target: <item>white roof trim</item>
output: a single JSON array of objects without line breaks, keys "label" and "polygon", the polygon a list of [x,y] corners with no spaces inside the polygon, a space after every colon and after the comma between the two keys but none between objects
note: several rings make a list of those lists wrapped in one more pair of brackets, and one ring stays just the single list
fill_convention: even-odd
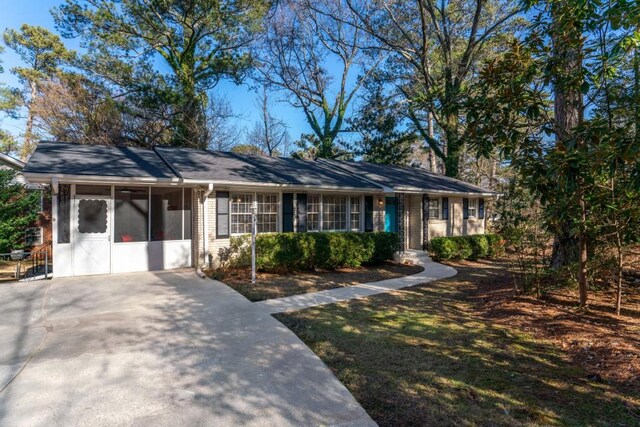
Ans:
[{"label": "white roof trim", "polygon": [[6,154],[2,153],[0,153],[0,163],[3,163],[8,166],[12,168],[20,171],[21,170],[25,167],[26,163],[23,162]]},{"label": "white roof trim", "polygon": [[172,178],[133,177],[96,176],[88,175],[47,174],[35,173],[25,173],[24,176],[29,182],[36,183],[50,183],[55,177],[59,183],[92,183],[117,184],[121,183],[133,185],[136,184],[171,184],[176,185],[183,184],[183,180],[176,177]]},{"label": "white roof trim", "polygon": [[383,192],[383,187],[373,188],[366,188],[331,185],[311,185],[289,184],[263,182],[249,182],[227,181],[219,181],[213,180],[206,181],[185,179],[183,184],[191,184],[195,185],[212,184],[217,187],[230,187],[253,188],[284,188],[292,190],[319,191],[317,190],[340,191],[358,192],[369,193],[379,193]]}]

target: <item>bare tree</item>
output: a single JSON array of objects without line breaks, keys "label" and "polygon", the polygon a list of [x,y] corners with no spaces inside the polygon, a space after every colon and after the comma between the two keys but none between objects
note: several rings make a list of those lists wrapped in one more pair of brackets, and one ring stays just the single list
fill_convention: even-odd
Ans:
[{"label": "bare tree", "polygon": [[288,131],[288,127],[284,121],[274,116],[271,112],[272,107],[268,95],[267,88],[263,86],[263,89],[258,96],[256,106],[260,113],[260,120],[256,122],[253,128],[247,135],[246,144],[254,145],[269,156],[275,156],[279,155],[286,156],[289,154],[291,139]]},{"label": "bare tree", "polygon": [[208,148],[214,150],[225,151],[229,151],[236,145],[240,143],[242,131],[237,125],[238,114],[234,113],[228,99],[220,97],[211,97],[206,113],[206,118],[208,141]]},{"label": "bare tree", "polygon": [[[494,52],[508,40],[509,26],[515,23],[514,19],[522,10],[519,3],[506,0],[443,0],[437,3],[432,0],[345,0],[356,17],[358,27],[377,43],[380,50],[391,53],[390,72],[395,77],[398,91],[405,100],[409,117],[431,151],[444,163],[447,175],[458,176],[459,162],[465,142],[464,133],[465,111],[464,102],[470,82],[474,79],[477,62]],[[433,133],[432,119],[440,130],[441,140]],[[334,19],[340,19],[339,15],[334,15]]]},{"label": "bare tree", "polygon": [[346,21],[356,18],[343,0],[304,0],[300,1],[286,0],[279,4],[269,21],[268,32],[264,40],[261,62],[260,79],[264,84],[281,90],[293,106],[302,109],[315,137],[308,140],[315,141],[312,148],[316,157],[335,157],[339,151],[336,146],[339,134],[343,129],[347,109],[370,72],[374,69],[377,61],[369,58],[361,51],[360,38],[364,32]]}]

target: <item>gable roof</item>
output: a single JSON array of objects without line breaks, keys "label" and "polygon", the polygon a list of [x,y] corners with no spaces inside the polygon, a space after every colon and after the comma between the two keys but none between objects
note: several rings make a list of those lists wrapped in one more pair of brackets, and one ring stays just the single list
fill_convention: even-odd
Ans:
[{"label": "gable roof", "polygon": [[385,165],[362,162],[356,162],[322,159],[320,162],[340,168],[362,177],[374,183],[391,189],[398,192],[409,191],[429,192],[447,194],[460,194],[497,195],[497,193],[463,181],[427,171],[421,168]]},{"label": "gable roof", "polygon": [[372,191],[419,192],[468,195],[496,195],[496,193],[459,180],[428,172],[424,169],[322,159],[314,161],[193,149],[189,148],[158,146],[151,149],[41,141],[22,172],[33,182],[47,182],[52,177],[96,181],[165,181],[198,184],[264,186],[283,186],[305,188]]},{"label": "gable roof", "polygon": [[229,152],[210,151],[184,148],[158,146],[154,149],[169,163],[180,176],[186,180],[208,181],[220,184],[248,184],[259,185],[270,184],[303,187],[333,188],[337,189],[344,188],[381,191],[381,187],[344,170],[315,161],[309,161],[290,158],[253,155],[245,155]]},{"label": "gable roof", "polygon": [[130,178],[177,179],[170,167],[152,150],[139,148],[94,145],[41,141],[29,160],[23,171],[25,175],[34,174],[107,177]]}]

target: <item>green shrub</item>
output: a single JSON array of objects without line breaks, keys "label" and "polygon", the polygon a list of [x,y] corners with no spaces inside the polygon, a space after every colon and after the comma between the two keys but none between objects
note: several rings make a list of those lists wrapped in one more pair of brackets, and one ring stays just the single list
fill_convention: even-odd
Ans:
[{"label": "green shrub", "polygon": [[[397,235],[392,233],[319,232],[321,233],[284,233],[262,234],[257,236],[256,245],[256,266],[258,270],[270,272],[298,271],[311,271],[318,268],[331,269],[346,267],[358,267],[364,264],[377,264],[392,258],[397,246]],[[232,260],[225,265],[234,266],[240,266],[240,259],[246,265],[250,264],[250,236],[241,236],[238,241],[231,241],[233,248],[219,252]]]},{"label": "green shrub", "polygon": [[463,260],[472,258],[473,254],[473,251],[470,239],[470,236],[456,236],[452,238],[457,247],[456,255],[456,259],[459,259]]},{"label": "green shrub", "polygon": [[468,238],[471,245],[472,251],[471,259],[476,260],[480,258],[488,258],[489,254],[489,242],[486,235],[473,235]]},{"label": "green shrub", "polygon": [[455,258],[457,251],[457,246],[455,242],[450,238],[444,237],[439,237],[431,239],[429,247],[429,254],[436,260],[447,260]]},{"label": "green shrub", "polygon": [[449,237],[439,237],[431,239],[429,247],[429,253],[435,260],[466,259],[493,258],[502,254],[504,250],[504,242],[498,235],[490,234],[484,235],[459,236]]}]

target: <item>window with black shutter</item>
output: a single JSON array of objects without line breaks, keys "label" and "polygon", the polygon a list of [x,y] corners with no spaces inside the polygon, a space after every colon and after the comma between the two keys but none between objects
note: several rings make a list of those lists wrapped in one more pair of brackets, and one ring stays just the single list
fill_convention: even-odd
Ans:
[{"label": "window with black shutter", "polygon": [[441,199],[442,203],[442,219],[444,220],[448,220],[449,218],[449,202],[448,198],[443,198]]},{"label": "window with black shutter", "polygon": [[296,197],[297,201],[296,208],[297,206],[297,232],[307,232],[307,194],[298,193]]},{"label": "window with black shutter", "polygon": [[465,219],[465,220],[469,218],[469,199],[467,198],[463,198],[463,219]]},{"label": "window with black shutter", "polygon": [[480,198],[478,202],[478,215],[479,219],[484,219],[485,215],[485,211],[484,200],[483,198]]},{"label": "window with black shutter", "polygon": [[223,191],[216,191],[216,238],[229,238],[229,192]]}]

